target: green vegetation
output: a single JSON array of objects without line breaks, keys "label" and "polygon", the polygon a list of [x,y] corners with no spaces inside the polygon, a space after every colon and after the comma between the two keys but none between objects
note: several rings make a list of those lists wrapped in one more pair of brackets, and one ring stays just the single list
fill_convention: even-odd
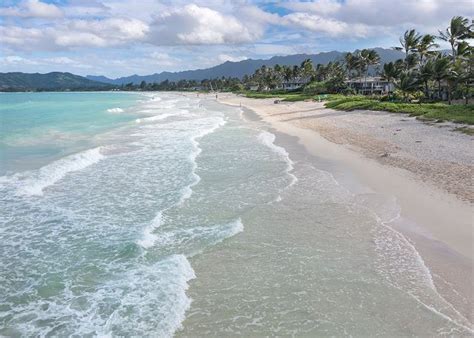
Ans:
[{"label": "green vegetation", "polygon": [[[366,49],[353,53],[346,53],[343,62],[332,62],[326,65],[313,66],[310,59],[306,60],[299,66],[290,67],[277,65],[273,68],[263,66],[250,77],[244,78],[244,84],[258,86],[258,92],[245,92],[246,97],[259,98],[278,98],[284,101],[298,101],[310,99],[326,99],[326,107],[346,111],[361,109],[405,113],[423,120],[438,121],[449,121],[474,125],[474,105],[468,103],[474,92],[474,48],[467,42],[474,37],[474,21],[458,16],[452,19],[448,28],[440,32],[439,38],[431,34],[421,35],[415,29],[407,30],[400,39],[400,47],[393,48],[405,52],[405,58],[384,64],[380,76],[394,85],[386,95],[373,96],[353,95],[358,87],[347,87],[345,80],[355,78],[366,85],[369,68],[380,64],[380,57],[375,51]],[[274,90],[286,82],[297,82],[302,79],[306,84],[296,92],[289,92]],[[437,38],[448,42],[451,47],[451,55],[432,50],[439,47],[435,42]],[[456,128],[463,133],[472,134],[473,128]],[[465,102],[465,104],[450,105],[454,99]],[[439,102],[443,100],[448,103]]]},{"label": "green vegetation", "polygon": [[80,76],[69,73],[53,72],[45,74],[29,74],[17,72],[11,72],[9,73],[0,73],[0,91],[29,91],[33,90],[38,91],[65,90],[104,90],[112,88],[112,85],[90,80]]},{"label": "green vegetation", "polygon": [[258,92],[246,91],[242,93],[247,97],[250,98],[262,99],[273,98],[291,102],[301,101],[314,98],[314,95],[308,94],[301,92],[288,92],[282,91],[262,92]]},{"label": "green vegetation", "polygon": [[[334,100],[348,97],[341,94],[309,94],[305,92],[301,91],[295,91],[291,92],[281,91],[259,92],[249,91],[242,91],[238,93],[248,98],[261,99],[267,99],[272,98],[281,100],[287,102],[293,102],[309,100]],[[350,96],[353,98],[357,98],[359,96]],[[363,98],[367,97],[361,96]]]},{"label": "green vegetation", "polygon": [[450,105],[443,103],[415,103],[393,102],[385,102],[375,99],[360,97],[347,97],[333,100],[326,103],[326,107],[339,110],[344,110],[349,111],[359,109],[394,112],[395,113],[405,113],[411,116],[416,116],[421,119],[425,120],[442,121],[451,121],[459,123],[464,123],[474,125],[474,105]]},{"label": "green vegetation", "polygon": [[458,127],[460,128],[456,128],[453,130],[472,136],[474,136],[474,128],[470,127]]}]

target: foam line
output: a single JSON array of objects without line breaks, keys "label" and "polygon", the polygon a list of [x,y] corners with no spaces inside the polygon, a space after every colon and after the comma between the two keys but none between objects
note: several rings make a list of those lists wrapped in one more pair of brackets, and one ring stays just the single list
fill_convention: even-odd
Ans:
[{"label": "foam line", "polygon": [[43,190],[48,187],[53,185],[70,173],[82,170],[104,159],[105,157],[101,152],[101,147],[98,147],[62,158],[47,165],[41,168],[36,171],[18,174],[11,177],[10,182],[14,182],[17,186],[17,193],[21,195],[34,196],[34,195],[39,196],[43,195]]}]

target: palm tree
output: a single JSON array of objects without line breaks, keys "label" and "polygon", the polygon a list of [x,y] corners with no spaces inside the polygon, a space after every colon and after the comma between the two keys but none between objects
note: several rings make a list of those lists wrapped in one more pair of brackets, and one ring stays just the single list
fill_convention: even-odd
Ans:
[{"label": "palm tree", "polygon": [[294,79],[299,77],[301,73],[300,68],[299,69],[298,65],[294,65],[292,70],[293,74],[293,77]]},{"label": "palm tree", "polygon": [[380,63],[380,57],[376,51],[374,50],[363,49],[360,53],[359,58],[360,56],[360,66],[361,70],[363,70],[365,74],[365,88],[367,85],[367,79],[369,67],[372,66],[376,65]]},{"label": "palm tree", "polygon": [[439,39],[449,42],[451,46],[452,52],[453,61],[455,61],[457,56],[457,52],[456,48],[460,41],[466,39],[470,37],[472,33],[472,25],[469,25],[469,20],[461,16],[456,16],[451,19],[450,25],[444,32],[439,30]]},{"label": "palm tree", "polygon": [[289,82],[293,77],[293,73],[292,69],[288,66],[283,66],[283,76],[285,81]]},{"label": "palm tree", "polygon": [[399,79],[395,84],[396,88],[402,92],[404,99],[404,101],[408,101],[408,94],[417,91],[420,87],[420,85],[415,73],[411,71],[405,71],[400,74],[400,78]]},{"label": "palm tree", "polygon": [[[382,78],[383,78],[389,82],[394,83],[399,79],[401,72],[401,68],[397,67],[396,63],[390,62],[383,65]],[[390,90],[389,93],[390,95]]]},{"label": "palm tree", "polygon": [[352,71],[356,69],[357,65],[357,58],[354,54],[350,53],[346,53],[344,57],[345,64],[347,72],[347,75],[349,79],[352,77]]},{"label": "palm tree", "polygon": [[469,95],[470,89],[474,87],[474,47],[470,46],[466,41],[464,41],[458,45],[458,52],[457,50],[458,59],[462,66],[461,79],[463,86],[463,93],[465,100],[465,104],[469,104]]},{"label": "palm tree", "polygon": [[273,73],[274,71],[275,78],[277,82],[277,87],[280,86],[283,81],[284,75],[284,68],[278,64],[276,64],[273,68]]},{"label": "palm tree", "polygon": [[449,58],[446,57],[442,55],[438,55],[438,57],[434,60],[433,65],[433,78],[436,82],[437,80],[438,88],[438,98],[441,99],[441,81],[447,78],[449,69],[450,62]]},{"label": "palm tree", "polygon": [[455,90],[461,84],[460,92],[464,97],[466,105],[469,101],[469,94],[470,88],[473,88],[474,74],[473,70],[474,68],[474,47],[470,46],[467,41],[462,41],[457,46],[456,54],[457,58],[455,62],[451,64],[448,70],[448,74],[446,79],[448,86],[448,102],[451,103],[451,92]]},{"label": "palm tree", "polygon": [[432,48],[436,48],[440,46],[434,42],[436,37],[434,35],[426,34],[427,35],[423,35],[418,44],[416,47],[416,50],[419,56],[420,60],[420,65],[423,65],[423,62],[428,56],[433,54]]},{"label": "palm tree", "polygon": [[301,64],[301,75],[307,79],[313,76],[314,72],[313,64],[311,59],[305,59]]},{"label": "palm tree", "polygon": [[421,38],[420,34],[413,29],[409,30],[407,30],[401,38],[400,36],[399,42],[400,40],[401,47],[394,47],[395,50],[405,51],[405,59],[407,58],[410,52],[415,52],[417,47],[418,46],[421,39]]},{"label": "palm tree", "polygon": [[405,68],[405,70],[410,70],[415,68],[421,63],[418,54],[414,53],[412,53],[407,56],[404,62]]},{"label": "palm tree", "polygon": [[424,85],[424,93],[426,98],[429,98],[429,85],[428,85],[430,78],[431,80],[434,76],[434,63],[433,59],[428,59],[428,61],[423,64],[419,69],[418,74],[418,76],[420,80]]}]

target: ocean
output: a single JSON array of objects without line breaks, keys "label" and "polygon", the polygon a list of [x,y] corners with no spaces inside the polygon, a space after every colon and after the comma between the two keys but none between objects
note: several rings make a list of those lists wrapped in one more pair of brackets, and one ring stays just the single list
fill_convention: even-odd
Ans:
[{"label": "ocean", "polygon": [[437,292],[429,270],[411,242],[389,225],[400,214],[396,199],[367,190],[355,191],[331,172],[334,165],[306,153],[294,139],[278,134],[248,110],[217,103],[213,97],[195,94],[102,92],[98,93],[4,93],[0,95],[0,202],[0,335],[25,336],[109,335],[114,336],[221,336],[407,335],[472,334],[469,322]]}]

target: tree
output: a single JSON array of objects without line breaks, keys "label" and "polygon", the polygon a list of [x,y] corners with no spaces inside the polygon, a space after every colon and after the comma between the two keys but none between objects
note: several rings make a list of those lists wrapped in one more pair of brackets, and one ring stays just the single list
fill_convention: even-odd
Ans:
[{"label": "tree", "polygon": [[419,90],[420,87],[419,82],[415,73],[411,71],[405,71],[401,73],[399,80],[395,83],[395,87],[402,93],[404,100],[404,101],[408,101],[409,94]]},{"label": "tree", "polygon": [[367,83],[367,79],[369,67],[372,66],[379,64],[380,60],[380,56],[378,54],[375,50],[364,49],[360,52],[359,57],[360,68],[365,74],[365,86]]},{"label": "tree", "polygon": [[436,58],[433,63],[433,78],[438,84],[438,98],[441,99],[441,81],[445,80],[447,77],[450,63],[450,59],[440,54]]},{"label": "tree", "polygon": [[327,87],[328,91],[334,93],[346,88],[347,88],[345,81],[345,75],[346,73],[343,65],[339,62],[336,62],[328,64],[327,79]]},{"label": "tree", "polygon": [[346,53],[344,57],[345,65],[347,72],[347,76],[350,80],[352,76],[352,71],[356,69],[357,67],[357,62],[358,62],[357,58],[354,54],[350,53]]},{"label": "tree", "polygon": [[284,66],[283,75],[285,81],[289,82],[293,77],[293,69],[288,66]]},{"label": "tree", "polygon": [[471,37],[472,31],[472,25],[469,25],[469,20],[466,18],[460,16],[456,16],[451,19],[450,26],[444,31],[439,31],[439,39],[446,41],[451,45],[453,61],[455,61],[457,56],[457,46],[460,42],[460,41]]},{"label": "tree", "polygon": [[435,36],[428,34],[424,35],[423,35],[418,44],[416,47],[416,51],[419,55],[420,65],[423,65],[423,63],[427,58],[428,56],[433,55],[434,52],[430,49],[439,47],[439,45],[435,43]]},{"label": "tree", "polygon": [[395,50],[405,51],[405,60],[411,52],[415,52],[417,47],[418,46],[421,39],[421,38],[420,34],[415,31],[417,30],[412,29],[411,30],[407,30],[401,38],[400,36],[399,42],[400,40],[401,47],[394,47]]},{"label": "tree", "polygon": [[388,62],[390,63],[386,63],[383,65],[382,78],[383,78],[389,82],[394,83],[399,79],[401,73],[401,69],[400,68],[397,64],[393,62]]},{"label": "tree", "polygon": [[419,69],[418,74],[418,76],[420,80],[424,85],[424,93],[426,98],[429,98],[429,87],[428,82],[429,84],[430,79],[432,79],[434,75],[434,63],[432,59],[430,59],[422,65]]},{"label": "tree", "polygon": [[419,66],[420,64],[420,59],[418,55],[418,54],[413,53],[411,54],[410,54],[406,57],[404,62],[405,68],[405,70],[411,70]]},{"label": "tree", "polygon": [[459,74],[459,81],[461,85],[461,92],[465,100],[465,104],[469,104],[469,99],[470,91],[474,86],[474,47],[470,46],[466,40],[458,44],[457,53],[458,57],[457,61]]},{"label": "tree", "polygon": [[310,59],[305,59],[301,64],[301,75],[306,78],[308,78],[312,77],[314,72],[312,60]]},{"label": "tree", "polygon": [[143,90],[145,89],[147,85],[146,81],[142,80],[144,81],[141,81],[140,85],[140,89]]},{"label": "tree", "polygon": [[293,79],[294,79],[300,76],[301,72],[300,67],[299,69],[298,65],[294,65],[292,70],[293,74]]}]

